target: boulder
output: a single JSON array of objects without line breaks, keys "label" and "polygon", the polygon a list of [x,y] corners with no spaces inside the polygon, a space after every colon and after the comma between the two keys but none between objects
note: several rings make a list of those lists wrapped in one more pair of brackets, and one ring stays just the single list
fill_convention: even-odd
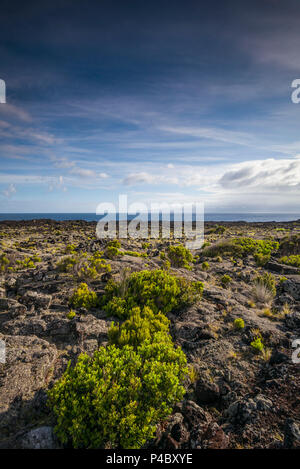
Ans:
[{"label": "boulder", "polygon": [[23,303],[27,306],[34,306],[35,310],[47,309],[50,307],[52,300],[52,296],[47,294],[39,293],[35,291],[27,291],[22,297],[22,303]]}]

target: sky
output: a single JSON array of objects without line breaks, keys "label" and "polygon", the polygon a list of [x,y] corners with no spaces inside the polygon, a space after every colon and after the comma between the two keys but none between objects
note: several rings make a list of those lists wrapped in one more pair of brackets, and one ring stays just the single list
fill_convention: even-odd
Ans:
[{"label": "sky", "polygon": [[292,82],[300,77],[300,3],[296,0],[227,0],[193,1],[189,0],[85,1],[51,0],[18,2],[1,0],[0,77],[6,84],[6,104],[0,104],[0,212],[94,212],[100,202],[117,202],[119,194],[127,194],[129,202],[163,203],[203,202],[207,212],[300,212],[300,104],[291,102]]}]

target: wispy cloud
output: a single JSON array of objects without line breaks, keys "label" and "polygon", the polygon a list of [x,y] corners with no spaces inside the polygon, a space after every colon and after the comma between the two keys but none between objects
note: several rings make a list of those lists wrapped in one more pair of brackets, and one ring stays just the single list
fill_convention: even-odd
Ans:
[{"label": "wispy cloud", "polygon": [[14,194],[16,193],[16,188],[14,184],[10,184],[6,189],[2,191],[3,195],[8,198],[9,198]]}]

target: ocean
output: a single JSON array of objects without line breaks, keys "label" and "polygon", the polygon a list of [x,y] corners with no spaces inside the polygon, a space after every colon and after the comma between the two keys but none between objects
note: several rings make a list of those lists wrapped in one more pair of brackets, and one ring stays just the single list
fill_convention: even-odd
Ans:
[{"label": "ocean", "polygon": [[[254,213],[251,212],[247,213],[205,213],[204,218],[205,221],[213,221],[220,222],[225,221],[267,222],[270,221],[280,222],[295,221],[300,219],[300,213]],[[98,222],[102,217],[93,213],[0,213],[0,221],[10,220],[14,220],[18,221],[23,220],[46,219],[50,219],[58,221],[71,220],[84,220],[89,222],[93,221]],[[129,219],[134,217],[129,215],[128,218]]]}]

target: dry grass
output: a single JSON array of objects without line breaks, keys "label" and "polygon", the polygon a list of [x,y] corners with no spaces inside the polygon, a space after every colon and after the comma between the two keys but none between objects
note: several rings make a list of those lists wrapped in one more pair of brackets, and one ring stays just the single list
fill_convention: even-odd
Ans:
[{"label": "dry grass", "polygon": [[259,303],[263,305],[271,305],[272,302],[274,298],[274,296],[270,290],[263,284],[258,282],[254,286],[252,290],[252,297],[255,303]]}]

